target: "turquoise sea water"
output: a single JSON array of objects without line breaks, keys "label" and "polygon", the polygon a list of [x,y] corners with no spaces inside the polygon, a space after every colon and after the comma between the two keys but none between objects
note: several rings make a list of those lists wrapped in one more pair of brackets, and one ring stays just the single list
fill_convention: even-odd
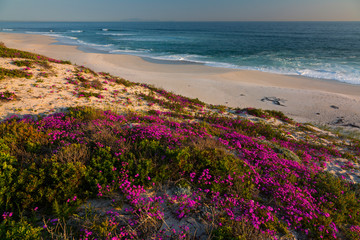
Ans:
[{"label": "turquoise sea water", "polygon": [[216,67],[256,70],[284,74],[298,75],[316,78],[336,80],[353,84],[360,84],[360,22],[146,22],[79,23],[43,22],[0,22],[0,31],[5,32],[39,34],[56,37],[60,44],[66,44],[79,46],[81,50],[92,52],[100,52],[112,54],[128,54],[155,59],[199,63]]}]

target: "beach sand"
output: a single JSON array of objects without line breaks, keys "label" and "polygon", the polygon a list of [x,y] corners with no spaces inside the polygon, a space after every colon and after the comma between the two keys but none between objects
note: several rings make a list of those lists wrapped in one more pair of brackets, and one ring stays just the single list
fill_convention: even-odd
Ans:
[{"label": "beach sand", "polygon": [[298,122],[308,122],[341,126],[346,126],[356,129],[360,128],[360,86],[333,81],[275,74],[256,71],[249,71],[210,67],[197,64],[162,64],[150,62],[136,56],[92,53],[88,53],[78,50],[76,46],[67,46],[55,44],[56,40],[51,37],[37,35],[6,33],[0,33],[0,41],[5,43],[7,47],[33,52],[57,59],[68,60],[78,65],[83,65],[99,72],[106,72],[136,82],[152,84],[178,94],[193,98],[198,98],[207,103],[241,108],[250,107],[281,111]]}]

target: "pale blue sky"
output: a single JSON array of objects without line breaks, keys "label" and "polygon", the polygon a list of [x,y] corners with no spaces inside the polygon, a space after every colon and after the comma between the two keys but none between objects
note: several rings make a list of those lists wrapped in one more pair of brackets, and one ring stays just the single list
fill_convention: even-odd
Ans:
[{"label": "pale blue sky", "polygon": [[180,0],[182,1],[174,0],[0,0],[0,20],[11,21],[120,21],[124,20],[135,19],[147,21],[151,20],[160,21],[290,21],[360,21],[360,0]]}]

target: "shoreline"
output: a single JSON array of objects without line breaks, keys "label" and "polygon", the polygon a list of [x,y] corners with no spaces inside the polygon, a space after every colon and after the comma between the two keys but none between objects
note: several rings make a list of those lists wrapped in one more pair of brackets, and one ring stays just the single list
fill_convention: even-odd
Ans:
[{"label": "shoreline", "polygon": [[[39,35],[12,33],[0,33],[0,41],[4,42],[7,47],[33,52],[57,59],[68,60],[75,64],[86,66],[98,72],[103,71],[136,82],[151,84],[188,97],[197,98],[207,103],[241,108],[250,107],[281,111],[300,122],[308,122],[326,124],[332,124],[340,118],[342,123],[355,125],[360,127],[360,109],[355,106],[360,106],[360,85],[355,85],[332,80],[319,79],[300,76],[284,75],[251,70],[239,70],[208,66],[200,64],[174,64],[149,61],[140,57],[131,55],[115,54],[89,53],[79,50],[77,46],[54,44],[58,43],[54,37]],[[275,104],[277,99],[280,105]]]},{"label": "shoreline", "polygon": [[275,72],[267,71],[263,71],[255,69],[246,69],[236,68],[217,66],[212,66],[208,65],[204,62],[194,62],[190,60],[173,60],[157,58],[154,58],[150,56],[142,56],[134,54],[120,53],[112,53],[105,51],[101,50],[97,50],[93,48],[89,48],[85,46],[69,44],[60,42],[56,37],[39,34],[21,33],[14,33],[17,34],[34,35],[38,35],[47,37],[51,38],[54,42],[50,43],[54,45],[67,46],[71,46],[76,47],[76,49],[84,53],[104,54],[109,55],[119,55],[137,57],[147,62],[156,64],[169,65],[197,65],[214,68],[217,68],[230,71],[249,71],[260,72],[285,76],[309,79],[318,80],[327,82],[342,83],[342,84],[360,86],[360,84],[355,84],[344,81],[333,79],[319,78],[307,76],[296,74],[290,74]]}]

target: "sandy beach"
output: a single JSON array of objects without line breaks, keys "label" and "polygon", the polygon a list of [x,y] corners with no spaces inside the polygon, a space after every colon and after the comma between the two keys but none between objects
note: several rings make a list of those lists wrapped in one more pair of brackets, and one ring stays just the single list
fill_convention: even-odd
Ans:
[{"label": "sandy beach", "polygon": [[203,101],[212,104],[243,108],[248,107],[277,110],[281,111],[299,122],[308,122],[351,127],[355,129],[360,128],[360,86],[325,80],[260,72],[210,67],[196,64],[162,64],[150,62],[136,56],[92,53],[88,53],[78,50],[76,46],[57,45],[54,38],[45,36],[24,34],[0,33],[0,41],[5,43],[7,47],[34,52],[50,57],[65,60],[69,60],[76,65],[83,65],[99,72],[106,72],[136,82],[152,84],[178,94],[193,98],[198,98]]}]

